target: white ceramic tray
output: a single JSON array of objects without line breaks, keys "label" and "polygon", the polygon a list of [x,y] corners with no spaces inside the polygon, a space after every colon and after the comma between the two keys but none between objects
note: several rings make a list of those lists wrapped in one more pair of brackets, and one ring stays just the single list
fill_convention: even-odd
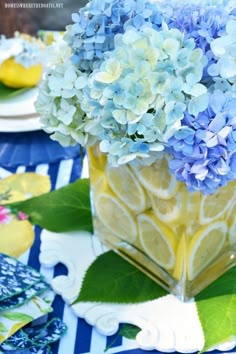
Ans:
[{"label": "white ceramic tray", "polygon": [[[155,349],[165,353],[177,351],[183,353],[190,353],[198,351],[203,347],[204,339],[202,329],[198,317],[195,303],[192,301],[185,304],[172,295],[168,295],[158,299],[138,304],[129,305],[104,303],[81,302],[71,306],[72,309],[77,316],[85,319],[86,322],[95,327],[102,334],[108,336],[117,332],[120,323],[129,323],[140,327],[141,329],[136,338],[138,347],[147,351]],[[85,232],[58,233],[53,233],[43,230],[41,237],[41,246],[40,261],[43,266],[48,267],[52,267],[59,263],[63,263],[68,269],[68,276],[58,276],[53,279],[52,284],[54,291],[62,296],[66,303],[70,304],[74,301],[78,294],[86,270],[99,254],[105,251],[105,249],[96,237]],[[236,336],[232,340],[215,348],[222,351],[232,350],[236,344]]]}]

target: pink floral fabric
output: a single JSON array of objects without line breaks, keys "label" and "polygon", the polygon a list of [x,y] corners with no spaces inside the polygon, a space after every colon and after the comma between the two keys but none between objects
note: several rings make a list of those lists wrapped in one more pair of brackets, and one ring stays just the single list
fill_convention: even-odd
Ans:
[{"label": "pink floral fabric", "polygon": [[12,216],[10,214],[10,210],[4,206],[0,206],[0,224],[5,224],[11,221],[12,220]]}]

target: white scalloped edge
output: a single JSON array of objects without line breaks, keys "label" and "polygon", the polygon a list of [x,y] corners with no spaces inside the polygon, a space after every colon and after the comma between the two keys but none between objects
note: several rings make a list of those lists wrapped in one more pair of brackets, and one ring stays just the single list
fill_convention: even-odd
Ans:
[{"label": "white scalloped edge", "polygon": [[[200,350],[204,344],[204,338],[201,326],[198,318],[197,311],[194,301],[183,303],[171,294],[158,299],[138,304],[126,305],[120,304],[100,303],[84,302],[75,304],[71,307],[74,313],[79,317],[84,318],[87,323],[96,327],[99,333],[108,336],[117,332],[120,323],[127,323],[135,325],[141,328],[136,338],[137,344],[141,349],[149,351],[155,349],[166,353],[176,351],[183,353],[191,353]],[[43,230],[41,237],[41,246],[40,261],[43,266],[48,267],[52,267],[59,263],[64,264],[68,270],[68,276],[56,276],[52,281],[52,287],[57,294],[60,294],[66,303],[71,304],[78,295],[84,275],[87,269],[97,256],[106,250],[96,237],[86,232],[54,233]],[[227,351],[233,349],[236,344],[236,335],[232,340],[215,348],[221,351]]]}]

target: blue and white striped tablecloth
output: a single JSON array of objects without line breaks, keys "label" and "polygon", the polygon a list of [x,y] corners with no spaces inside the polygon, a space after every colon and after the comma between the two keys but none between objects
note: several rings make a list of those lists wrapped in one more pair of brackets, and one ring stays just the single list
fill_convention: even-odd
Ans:
[{"label": "blue and white striped tablecloth", "polygon": [[[54,311],[48,316],[53,317],[60,317],[68,326],[68,332],[60,341],[52,345],[52,350],[54,354],[100,354],[104,353],[104,349],[112,343],[116,335],[109,337],[102,336],[82,319],[76,317],[68,306],[64,302],[57,294],[53,303]],[[51,180],[52,189],[57,189],[74,181],[81,176],[81,170],[80,153],[78,147],[78,153],[74,149],[72,153],[65,150],[65,159],[63,159],[63,153],[61,160],[54,162],[52,158],[53,152],[50,156],[50,164],[47,161],[34,165],[32,161],[27,160],[25,164],[22,163],[22,151],[19,165],[16,160],[12,160],[12,166],[6,166],[5,155],[2,160],[0,154],[0,179],[8,176],[13,173],[34,172],[44,175],[49,175]],[[39,262],[40,240],[41,228],[35,227],[35,241],[31,249],[21,256],[20,260],[38,270],[49,280],[57,275],[66,273],[66,268],[62,265],[58,265],[51,270],[41,266]],[[119,337],[112,346],[106,353],[109,354],[117,353],[138,354],[144,354],[148,352],[138,349],[135,341]],[[53,149],[54,145],[50,143],[50,148]],[[30,152],[26,151],[27,159]],[[31,144],[30,148],[32,149],[32,141],[28,140]],[[34,138],[38,134],[34,132]],[[41,146],[42,152],[45,146]],[[3,145],[6,147],[6,140]],[[50,155],[45,155],[45,159]],[[17,139],[13,139],[17,143]],[[58,148],[55,143],[56,150]],[[153,353],[157,353],[155,350]]]},{"label": "blue and white striped tablecloth", "polygon": [[[112,343],[111,348],[105,353],[110,354],[116,353],[129,354],[145,354],[150,353],[161,354],[155,350],[147,352],[137,348],[137,345],[135,341],[120,337],[113,343],[117,336],[105,337],[98,333],[96,329],[87,324],[84,320],[76,317],[68,306],[64,302],[57,294],[53,303],[54,312],[49,315],[51,317],[60,317],[68,326],[68,333],[62,338],[60,342],[53,344],[52,348],[53,354],[103,354],[106,347]],[[32,161],[27,160],[25,164],[17,164],[14,159],[13,167],[6,165],[2,162],[5,158],[1,161],[1,153],[0,156],[0,179],[6,177],[12,173],[35,172],[44,175],[49,175],[52,183],[52,189],[57,189],[80,178],[81,174],[81,168],[79,148],[71,152],[66,150],[63,158],[63,151],[60,151],[60,160],[53,161],[53,147],[58,151],[58,145],[50,143],[51,155],[45,154],[45,161],[34,165]],[[35,227],[35,242],[29,251],[22,255],[20,259],[27,264],[38,270],[49,280],[58,275],[67,273],[64,265],[57,265],[56,267],[48,269],[41,266],[39,262],[40,240],[41,228]],[[47,140],[43,137],[43,144],[47,144]],[[0,135],[0,153],[1,151],[1,133]],[[50,164],[47,160],[47,156],[50,156]],[[4,147],[6,147],[6,138],[4,142]],[[38,134],[34,132],[34,138]],[[30,142],[32,150],[32,138]],[[41,146],[42,152],[45,146]],[[17,139],[13,139],[17,144]],[[28,151],[25,156],[29,156]],[[22,163],[22,154],[20,160]],[[42,132],[37,133],[42,135]],[[41,158],[43,160],[43,153]]]}]

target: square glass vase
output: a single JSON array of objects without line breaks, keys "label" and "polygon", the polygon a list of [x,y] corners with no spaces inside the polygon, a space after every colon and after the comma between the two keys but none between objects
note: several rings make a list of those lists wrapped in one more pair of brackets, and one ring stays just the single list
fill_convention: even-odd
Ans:
[{"label": "square glass vase", "polygon": [[189,192],[184,183],[177,181],[174,175],[170,174],[168,166],[169,155],[165,153],[150,166],[133,166],[129,164],[113,167],[107,163],[106,156],[99,151],[98,144],[88,148],[88,155],[91,190],[91,201],[93,217],[94,231],[103,243],[138,268],[168,291],[183,301],[188,301],[229,269],[235,265],[236,235],[236,221],[235,217],[236,209],[236,182],[234,181],[219,189],[214,195],[204,195],[200,191]]}]

